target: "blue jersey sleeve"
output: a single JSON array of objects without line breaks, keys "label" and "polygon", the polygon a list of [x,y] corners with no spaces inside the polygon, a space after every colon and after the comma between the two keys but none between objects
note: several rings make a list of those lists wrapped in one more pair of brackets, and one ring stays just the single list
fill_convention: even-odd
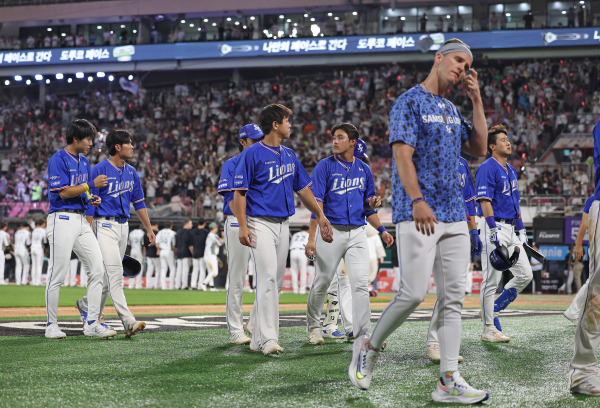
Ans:
[{"label": "blue jersey sleeve", "polygon": [[460,118],[462,126],[462,130],[461,137],[462,143],[464,143],[469,140],[473,130],[472,124],[465,119],[462,115],[459,110],[455,108],[456,109],[456,113]]},{"label": "blue jersey sleeve", "polygon": [[48,163],[48,167],[49,189],[52,192],[58,192],[63,189],[70,185],[70,177],[69,170],[64,160],[57,154],[51,157]]},{"label": "blue jersey sleeve", "polygon": [[[92,187],[93,185],[93,181],[99,174],[97,165],[90,168],[88,174],[88,180],[89,180],[88,184],[90,187],[90,192],[89,190],[90,195],[94,195],[99,196],[99,188]],[[95,216],[95,214],[97,207],[90,205],[89,204],[84,215],[89,216]],[[84,193],[88,202],[87,194]]]},{"label": "blue jersey sleeve", "polygon": [[233,186],[233,177],[235,169],[235,163],[232,158],[226,161],[223,165],[221,171],[220,178],[218,184],[218,193],[224,196],[228,192],[232,190]]},{"label": "blue jersey sleeve", "polygon": [[140,179],[138,173],[134,168],[133,173],[134,185],[132,194],[131,201],[136,211],[146,207],[145,204],[145,198]]},{"label": "blue jersey sleeve", "polygon": [[313,170],[312,175],[312,179],[313,183],[312,188],[313,194],[318,201],[323,201],[326,189],[327,175],[327,171],[325,161],[319,161]]},{"label": "blue jersey sleeve", "polygon": [[247,153],[250,151],[254,151],[254,149],[246,149],[241,153],[240,158],[236,166],[234,171],[233,190],[248,190],[250,180],[252,180],[254,173],[254,163],[253,156]]},{"label": "blue jersey sleeve", "polygon": [[495,187],[497,183],[495,173],[491,166],[487,166],[481,165],[477,171],[475,179],[477,188],[477,200],[486,199],[493,200]]},{"label": "blue jersey sleeve", "polygon": [[389,144],[391,145],[396,142],[402,142],[414,147],[417,145],[417,137],[420,131],[419,126],[419,118],[420,116],[416,110],[416,106],[403,99],[399,99],[391,108],[389,113],[390,125]]},{"label": "blue jersey sleeve", "polygon": [[589,214],[589,213],[591,206],[596,199],[596,195],[594,194],[588,198],[585,204],[583,211],[583,213]]},{"label": "blue jersey sleeve", "polygon": [[366,181],[366,185],[365,192],[364,196],[365,200],[376,196],[375,189],[374,181],[372,173],[369,167],[365,165]]},{"label": "blue jersey sleeve", "polygon": [[298,159],[294,152],[293,155],[293,160],[295,164],[296,169],[297,169],[296,173],[294,177],[294,183],[293,188],[295,192],[299,192],[310,186],[313,182],[303,166]]}]

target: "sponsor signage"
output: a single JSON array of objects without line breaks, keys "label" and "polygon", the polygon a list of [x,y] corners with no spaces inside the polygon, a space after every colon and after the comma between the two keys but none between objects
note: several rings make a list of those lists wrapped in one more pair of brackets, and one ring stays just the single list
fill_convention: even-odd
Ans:
[{"label": "sponsor signage", "polygon": [[555,245],[553,246],[539,246],[540,252],[546,257],[547,261],[564,261],[569,251],[569,246],[565,245]]},{"label": "sponsor signage", "polygon": [[540,243],[564,243],[564,234],[563,230],[555,229],[539,229],[535,231],[535,242]]},{"label": "sponsor signage", "polygon": [[[578,235],[581,224],[581,217],[574,216],[570,216],[565,218],[565,243],[574,244]],[[589,244],[588,238],[588,234],[586,233],[583,239],[583,244],[585,245]]]},{"label": "sponsor signage", "polygon": [[540,48],[548,47],[587,46],[600,45],[600,28],[572,28],[568,29],[538,30],[512,30],[481,32],[469,32],[335,37],[291,38],[287,39],[219,42],[196,42],[98,47],[85,47],[60,49],[21,50],[0,51],[0,67],[35,65],[56,65],[82,63],[175,60],[221,59],[266,56],[300,56],[326,54],[389,53],[412,51],[435,52],[448,38],[457,38],[463,40],[473,49]]}]

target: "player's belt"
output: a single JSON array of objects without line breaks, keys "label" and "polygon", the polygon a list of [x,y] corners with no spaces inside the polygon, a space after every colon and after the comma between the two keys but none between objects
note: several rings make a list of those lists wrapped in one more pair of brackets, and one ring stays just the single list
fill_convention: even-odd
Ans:
[{"label": "player's belt", "polygon": [[103,219],[109,221],[114,221],[122,224],[128,222],[128,218],[126,217],[99,217],[99,219]]},{"label": "player's belt", "polygon": [[66,209],[62,209],[60,210],[55,211],[58,212],[74,213],[78,214],[84,214],[85,212],[84,210]]},{"label": "player's belt", "polygon": [[495,221],[498,222],[507,223],[505,224],[515,225],[517,219],[505,219],[494,217]]}]

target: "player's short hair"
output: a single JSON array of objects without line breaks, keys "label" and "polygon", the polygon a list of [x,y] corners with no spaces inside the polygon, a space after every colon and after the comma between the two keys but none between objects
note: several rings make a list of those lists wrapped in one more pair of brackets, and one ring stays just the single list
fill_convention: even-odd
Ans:
[{"label": "player's short hair", "polygon": [[453,38],[444,42],[440,48],[448,44],[457,43],[464,45],[467,49],[470,49],[470,47],[465,43],[461,40],[457,38]]},{"label": "player's short hair", "polygon": [[2,222],[1,224],[0,222],[0,230],[4,229],[8,227],[8,224],[6,222]]},{"label": "player's short hair", "polygon": [[355,156],[356,158],[357,159],[362,161],[370,167],[371,161],[370,163],[370,158],[365,153],[365,155],[361,157],[362,156]]},{"label": "player's short hair", "polygon": [[301,227],[301,231],[307,231],[309,230],[309,226],[308,225],[304,225]]},{"label": "player's short hair", "polygon": [[337,124],[331,129],[331,135],[333,136],[337,130],[341,130],[345,132],[348,136],[350,140],[356,140],[359,138],[359,134],[358,129],[353,125],[349,123],[341,122]]},{"label": "player's short hair", "polygon": [[182,227],[191,222],[193,221],[189,218],[188,218],[185,220],[184,221],[182,225]]},{"label": "player's short hair", "polygon": [[97,131],[94,125],[88,121],[84,119],[76,119],[69,123],[67,130],[66,137],[67,144],[73,144],[76,138],[78,141],[88,138],[93,141],[96,135],[97,135]]},{"label": "player's short hair", "polygon": [[206,224],[206,220],[202,218],[201,218],[199,219],[198,220],[198,226],[200,226]]},{"label": "player's short hair", "polygon": [[41,218],[42,219],[38,219],[35,224],[36,226],[40,226],[44,224],[46,221],[45,219]]},{"label": "player's short hair", "polygon": [[496,143],[497,135],[501,133],[508,135],[507,130],[504,125],[500,124],[499,125],[495,125],[488,129],[488,133],[487,148],[488,151],[491,155],[492,151],[489,145],[496,145]]},{"label": "player's short hair", "polygon": [[171,220],[165,222],[165,228],[173,228],[173,221],[169,221]]},{"label": "player's short hair", "polygon": [[110,156],[115,156],[117,153],[115,145],[121,145],[133,142],[133,138],[132,134],[129,130],[121,129],[113,129],[109,131],[106,140],[106,145],[108,152]]},{"label": "player's short hair", "polygon": [[272,130],[273,122],[282,123],[285,118],[289,118],[292,114],[292,110],[288,108],[281,104],[273,104],[265,106],[260,112],[257,121],[262,131],[265,135],[269,134]]}]

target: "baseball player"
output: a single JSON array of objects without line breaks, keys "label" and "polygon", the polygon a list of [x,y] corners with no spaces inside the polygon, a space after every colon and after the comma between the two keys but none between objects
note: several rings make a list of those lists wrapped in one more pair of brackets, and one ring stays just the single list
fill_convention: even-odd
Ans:
[{"label": "baseball player", "polygon": [[[147,236],[148,235],[144,235],[144,243],[145,255],[147,264],[146,273],[146,289],[158,289],[158,283],[161,267],[158,251],[158,245],[150,246],[150,242]],[[152,224],[151,228],[153,232],[157,237],[158,234],[158,224]]]},{"label": "baseball player", "polygon": [[[600,200],[594,200],[589,209],[588,223],[589,245],[588,253],[590,274],[585,303],[576,331],[575,340],[575,352],[570,364],[570,393],[600,396],[600,380],[596,372],[597,362],[596,353],[600,344],[600,334],[598,330],[598,317],[600,313],[600,306],[597,300],[600,295],[600,275],[598,271],[600,263],[599,236],[600,222]],[[600,197],[600,119],[596,124],[592,133],[594,140],[594,166],[596,171],[594,196]]]},{"label": "baseball player", "polygon": [[265,137],[263,141],[253,144],[242,152],[234,173],[234,197],[232,210],[238,221],[240,242],[244,245],[251,247],[252,259],[255,264],[256,280],[256,298],[254,306],[256,310],[256,318],[254,324],[250,329],[253,334],[250,348],[255,351],[261,351],[266,355],[282,353],[283,349],[278,343],[279,333],[279,296],[283,283],[289,244],[289,217],[295,213],[295,205],[293,193],[297,192],[302,202],[318,219],[323,239],[330,242],[333,238],[330,224],[319,207],[310,188],[311,180],[294,152],[290,149],[281,145],[282,141],[290,137],[291,125],[289,121],[292,111],[283,105],[271,104],[262,109],[258,117],[258,123]]},{"label": "baseball player", "polygon": [[[106,138],[106,150],[110,157],[94,166],[91,171],[92,176],[106,175],[109,183],[104,187],[93,189],[101,199],[100,205],[87,211],[88,220],[93,226],[101,250],[105,274],[103,285],[101,308],[104,308],[109,293],[115,309],[124,327],[125,336],[129,338],[146,327],[146,323],[142,321],[137,321],[128,308],[123,289],[123,269],[122,262],[127,247],[129,231],[130,204],[134,208],[138,217],[146,230],[151,245],[155,245],[155,239],[145,205],[145,200],[137,170],[126,162],[133,158],[133,138],[130,131],[121,129],[111,129]],[[84,321],[87,317],[88,301],[86,296],[76,302],[76,306]]]},{"label": "baseball player", "polygon": [[[203,218],[198,221],[197,228],[192,231],[193,245],[193,252],[191,285],[192,289],[197,289],[199,284],[204,281],[206,274],[206,269],[203,257],[205,248],[206,238],[209,232],[206,228],[206,222]],[[229,265],[230,269],[231,265]]]},{"label": "baseball player", "polygon": [[42,273],[44,257],[44,246],[47,242],[46,231],[46,219],[40,219],[35,222],[36,228],[32,230],[31,239],[32,280],[32,285],[41,286]]},{"label": "baseball player", "polygon": [[[325,215],[331,221],[333,233],[336,239],[333,243],[328,243],[317,237],[316,242],[310,240],[309,254],[313,250],[312,246],[314,242],[316,273],[309,295],[307,307],[307,327],[309,342],[313,344],[324,344],[321,326],[321,312],[328,288],[338,267],[340,260],[344,259],[352,292],[352,319],[353,335],[360,336],[370,332],[370,305],[368,285],[369,265],[369,248],[365,228],[365,211],[370,211],[381,205],[381,198],[375,195],[373,176],[368,165],[354,157],[355,146],[358,139],[358,131],[354,125],[347,123],[339,123],[330,130],[333,137],[333,155],[321,160],[315,167],[312,174],[314,194]],[[379,233],[383,234],[389,247],[393,242],[393,237],[387,233],[384,227],[380,225]]]},{"label": "baseball player", "polygon": [[31,233],[29,229],[29,225],[23,222],[19,227],[14,236],[15,271],[16,281],[16,285],[27,285],[29,282],[30,260],[28,247],[31,245]]},{"label": "baseball player", "polygon": [[70,257],[72,250],[80,258],[88,274],[87,296],[88,302],[88,314],[84,326],[84,335],[103,338],[114,337],[117,333],[98,321],[100,317],[104,274],[101,250],[90,224],[85,218],[85,212],[89,206],[97,206],[102,202],[99,196],[89,194],[90,189],[107,186],[108,180],[107,175],[99,175],[92,179],[89,161],[82,154],[88,152],[97,133],[95,127],[86,120],[78,119],[71,122],[67,129],[67,147],[54,154],[48,161],[49,199],[50,205],[46,230],[48,238],[50,255],[45,299],[47,311],[47,325],[44,337],[52,339],[66,338],[66,334],[61,331],[57,323],[57,314],[60,288],[69,269]]},{"label": "baseball player", "polygon": [[[471,243],[470,251],[471,255],[480,255],[482,250],[482,244],[475,219],[476,212],[475,203],[476,193],[468,163],[463,157],[459,157],[459,179],[466,212]],[[441,358],[438,335],[439,319],[439,310],[436,303],[433,310],[426,343],[427,356],[434,362],[439,362]],[[463,361],[463,357],[459,355],[458,358],[459,363]],[[470,269],[470,265],[468,265],[466,273],[467,275]]]},{"label": "baseball player", "polygon": [[[400,290],[383,313],[370,338],[366,335],[355,340],[349,374],[352,383],[360,389],[368,389],[373,375],[373,369],[384,341],[393,331],[397,329],[425,298],[430,274],[434,271],[440,317],[444,323],[439,329],[441,358],[440,367],[440,378],[432,397],[435,402],[477,403],[488,398],[488,393],[471,387],[457,370],[461,333],[461,312],[464,296],[465,274],[469,261],[469,253],[464,250],[470,243],[464,207],[457,175],[460,148],[474,156],[485,155],[487,127],[477,79],[477,72],[470,67],[473,59],[470,49],[461,40],[449,39],[436,52],[433,67],[426,79],[400,96],[391,107],[389,135],[395,163],[392,174],[393,206],[393,220],[396,225],[397,243],[401,274]],[[462,78],[464,87],[473,104],[473,125],[469,124],[450,101],[443,97],[449,89],[459,83]]]},{"label": "baseball player", "polygon": [[[141,264],[143,270],[144,260],[143,248],[144,236],[146,235],[142,229],[136,228],[129,233],[128,244],[130,247],[130,256],[135,259]],[[129,288],[131,289],[135,288],[140,290],[142,287],[142,279],[143,273],[141,272],[134,278],[129,278]]]},{"label": "baseball player", "polygon": [[218,275],[218,259],[219,247],[223,244],[223,240],[217,235],[218,231],[218,225],[215,221],[208,225],[210,230],[206,239],[204,256],[203,257],[206,267],[207,275],[200,286],[200,290],[206,291],[209,284],[211,286],[210,290],[215,292],[214,284],[214,280]]},{"label": "baseball player", "polygon": [[[506,308],[531,281],[533,277],[531,266],[523,247],[523,243],[528,242],[520,211],[517,171],[506,161],[512,150],[504,125],[497,125],[490,128],[488,134],[488,150],[491,155],[477,170],[476,177],[477,200],[479,204],[478,215],[483,217],[479,223],[479,231],[489,239],[483,244],[482,266],[483,274],[482,289],[480,294],[481,314],[484,327],[480,340],[488,342],[507,342],[511,339],[503,334],[497,313]],[[494,296],[503,273],[494,269],[489,261],[490,253],[499,245],[507,247],[510,255],[518,247],[520,251],[518,261],[511,269],[513,277],[506,285],[501,295],[494,301]]]},{"label": "baseball player", "polygon": [[193,238],[191,231],[193,224],[192,219],[187,219],[183,224],[181,229],[177,231],[176,236],[177,257],[176,262],[175,289],[187,289],[188,287],[189,269],[193,251]]},{"label": "baseball player", "polygon": [[[582,218],[580,226],[573,251],[574,261],[578,261],[584,257],[583,242],[584,237],[587,231],[589,216],[589,210],[592,204],[596,200],[595,194],[589,197],[584,206]],[[567,319],[576,324],[581,316],[587,295],[587,290],[590,280],[589,278],[581,287],[570,305],[563,314]]]},{"label": "baseball player", "polygon": [[[309,231],[309,226],[302,226],[300,231],[292,235],[290,243],[290,267],[292,279],[292,290],[294,294],[306,294],[307,264],[307,259],[305,255],[305,249],[309,236],[308,229]],[[298,286],[298,276],[300,276],[300,282]]]},{"label": "baseball player", "polygon": [[5,274],[5,260],[6,262],[5,254],[5,250],[10,247],[10,236],[7,231],[8,226],[6,223],[0,224],[0,285],[6,285]]},{"label": "baseball player", "polygon": [[[243,291],[247,272],[251,256],[249,247],[242,245],[239,240],[239,224],[231,209],[233,194],[233,185],[235,168],[241,155],[235,155],[223,164],[218,185],[218,191],[224,198],[223,213],[226,217],[225,224],[225,239],[228,263],[226,315],[231,344],[249,344],[251,340],[243,331]],[[240,152],[264,138],[263,132],[257,124],[247,124],[240,129],[238,136]]]},{"label": "baseball player", "polygon": [[[174,255],[176,248],[176,234],[173,230],[173,225],[172,221],[168,221],[165,228],[161,229],[156,236],[156,242],[158,246],[161,266],[160,275],[160,289],[165,290],[169,288],[173,289],[174,287],[173,283],[176,270]],[[167,281],[167,271],[169,276]]]}]

